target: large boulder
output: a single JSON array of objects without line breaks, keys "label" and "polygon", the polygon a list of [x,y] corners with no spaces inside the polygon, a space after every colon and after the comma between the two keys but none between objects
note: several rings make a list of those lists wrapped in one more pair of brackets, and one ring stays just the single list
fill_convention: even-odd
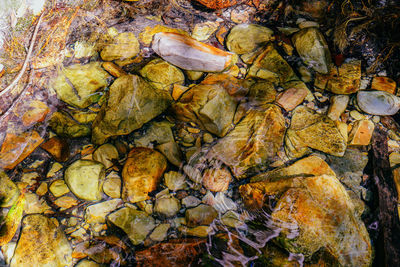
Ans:
[{"label": "large boulder", "polygon": [[145,123],[162,113],[169,105],[171,101],[170,95],[165,91],[157,90],[152,87],[144,80],[138,76],[134,75],[127,75],[118,77],[110,87],[107,103],[103,105],[93,124],[92,131],[92,141],[97,144],[101,144],[105,142],[108,137],[118,135],[125,135],[141,127]]}]

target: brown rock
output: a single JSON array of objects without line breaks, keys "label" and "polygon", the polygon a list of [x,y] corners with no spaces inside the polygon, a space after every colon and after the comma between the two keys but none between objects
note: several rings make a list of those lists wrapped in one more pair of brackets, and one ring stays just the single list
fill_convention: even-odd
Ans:
[{"label": "brown rock", "polygon": [[12,169],[27,157],[43,142],[43,138],[35,130],[30,132],[25,132],[22,134],[17,136],[17,135],[11,133],[7,133],[0,150],[0,167],[6,169]]},{"label": "brown rock", "polygon": [[37,100],[33,100],[33,101],[29,103],[28,108],[22,117],[22,122],[24,126],[29,127],[39,122],[42,122],[50,111],[50,109],[46,104],[41,101]]},{"label": "brown rock", "polygon": [[371,140],[372,134],[374,130],[375,126],[373,122],[369,120],[365,119],[367,120],[362,120],[356,121],[349,135],[349,141],[350,139],[349,145],[369,145]]},{"label": "brown rock", "polygon": [[204,187],[209,190],[215,192],[222,192],[227,190],[232,179],[232,178],[231,174],[227,168],[223,168],[219,169],[208,169],[204,171],[203,178],[202,182]]},{"label": "brown rock", "polygon": [[371,89],[376,90],[385,91],[389,93],[394,94],[396,93],[396,82],[390,78],[388,77],[374,77],[372,81],[371,88]]},{"label": "brown rock", "polygon": [[51,155],[55,158],[56,161],[60,162],[64,162],[68,159],[70,152],[68,143],[65,140],[55,136],[51,138],[47,141],[42,144],[41,143],[41,148],[45,150]]},{"label": "brown rock", "polygon": [[277,104],[282,107],[287,111],[291,111],[292,110],[303,102],[304,98],[308,95],[308,91],[303,88],[289,88],[277,96]]},{"label": "brown rock", "polygon": [[194,208],[187,209],[185,214],[186,222],[189,227],[193,227],[203,225],[209,225],[217,218],[218,214],[218,212],[211,206],[203,204],[200,204],[200,205]]},{"label": "brown rock", "polygon": [[102,62],[102,67],[109,73],[113,76],[118,78],[119,77],[127,74],[125,72],[123,69],[111,62],[104,62],[103,64]]},{"label": "brown rock", "polygon": [[122,171],[123,187],[123,191],[122,196],[124,200],[133,203],[145,200],[149,198],[148,193],[155,190],[160,181],[163,174],[167,167],[167,162],[164,156],[160,153],[152,149],[139,147],[131,150],[129,154]]}]

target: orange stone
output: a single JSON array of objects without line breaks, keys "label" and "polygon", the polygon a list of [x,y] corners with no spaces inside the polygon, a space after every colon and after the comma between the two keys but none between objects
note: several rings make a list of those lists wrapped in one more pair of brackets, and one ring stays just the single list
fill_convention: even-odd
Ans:
[{"label": "orange stone", "polygon": [[372,135],[374,128],[375,127],[373,122],[369,120],[358,120],[354,125],[349,135],[349,140],[351,140],[349,144],[350,145],[362,145],[364,146],[369,145]]},{"label": "orange stone", "polygon": [[28,110],[23,114],[22,118],[22,122],[24,126],[29,127],[39,122],[42,122],[50,111],[50,109],[46,104],[41,101],[37,100],[35,100],[28,104]]},{"label": "orange stone", "polygon": [[229,186],[229,184],[232,179],[231,174],[228,169],[224,168],[220,168],[222,169],[206,169],[204,173],[202,182],[204,187],[209,190],[215,192],[222,192],[227,190]]},{"label": "orange stone", "polygon": [[16,135],[11,133],[7,133],[0,150],[0,167],[6,169],[12,169],[27,157],[43,142],[43,139],[36,130],[31,132],[26,132],[20,135]]},{"label": "orange stone", "polygon": [[70,151],[69,152],[69,147],[68,143],[64,140],[58,137],[53,137],[41,145],[41,148],[48,152],[48,153],[54,157],[56,161],[60,162],[64,162],[68,159]]},{"label": "orange stone", "polygon": [[388,77],[374,77],[372,81],[371,88],[372,89],[376,90],[385,91],[389,93],[394,94],[396,93],[396,83],[395,81]]},{"label": "orange stone", "polygon": [[172,96],[175,101],[177,101],[181,96],[181,95],[189,89],[190,88],[182,85],[176,84],[173,85]]},{"label": "orange stone", "polygon": [[102,65],[103,68],[109,73],[113,76],[115,77],[119,77],[123,75],[126,75],[126,72],[121,68],[112,62],[104,62]]},{"label": "orange stone", "polygon": [[291,111],[292,110],[303,102],[304,98],[307,96],[308,92],[303,88],[289,88],[277,96],[277,104],[282,107],[287,111]]}]

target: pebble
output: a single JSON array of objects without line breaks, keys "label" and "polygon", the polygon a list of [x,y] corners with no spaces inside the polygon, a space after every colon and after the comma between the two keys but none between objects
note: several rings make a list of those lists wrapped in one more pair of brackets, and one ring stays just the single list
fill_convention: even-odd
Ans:
[{"label": "pebble", "polygon": [[193,196],[188,196],[182,199],[182,204],[188,208],[194,207],[198,206],[201,202],[201,200]]},{"label": "pebble", "polygon": [[169,228],[170,230],[171,225],[167,223],[165,224],[159,224],[153,231],[149,236],[153,241],[160,242],[166,239]]},{"label": "pebble", "polygon": [[56,180],[52,182],[49,188],[50,192],[56,197],[59,197],[66,194],[70,192],[70,191],[64,180],[63,180],[59,179],[61,180]]},{"label": "pebble", "polygon": [[155,205],[154,207],[154,211],[160,215],[167,217],[172,217],[176,215],[181,207],[180,205],[180,201],[174,197],[172,196],[163,196],[163,197],[156,199]]}]

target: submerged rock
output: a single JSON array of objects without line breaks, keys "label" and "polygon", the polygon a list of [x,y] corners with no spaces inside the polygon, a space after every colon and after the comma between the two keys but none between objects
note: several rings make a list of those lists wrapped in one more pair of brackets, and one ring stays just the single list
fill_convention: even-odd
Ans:
[{"label": "submerged rock", "polygon": [[216,210],[212,207],[208,205],[207,205],[202,204],[194,208],[187,209],[185,215],[186,221],[188,226],[191,227],[203,225],[209,225],[217,218],[218,214]]},{"label": "submerged rock", "polygon": [[271,104],[263,110],[258,110],[252,109],[236,127],[227,135],[223,138],[219,140],[217,144],[213,146],[209,156],[214,157],[220,160],[230,167],[233,173],[237,178],[245,176],[247,172],[252,172],[261,170],[265,168],[272,162],[278,151],[282,146],[285,129],[285,122],[280,108]]},{"label": "submerged rock", "polygon": [[101,57],[104,61],[121,60],[129,59],[137,55],[140,51],[140,47],[139,42],[133,32],[125,32],[117,35],[114,39],[111,44],[106,45],[102,50],[100,54]]},{"label": "submerged rock", "polygon": [[294,110],[290,126],[285,135],[285,149],[289,157],[295,158],[300,157],[310,152],[310,148],[318,150],[331,155],[339,156],[343,156],[347,146],[347,125],[343,123],[333,121],[325,115],[321,115],[316,113],[312,110],[303,106],[299,106]]},{"label": "submerged rock", "polygon": [[216,192],[222,192],[227,190],[232,179],[232,175],[231,174],[227,168],[209,168],[211,169],[206,169],[203,174],[202,183],[205,188],[211,191]]},{"label": "submerged rock", "polygon": [[123,201],[120,199],[111,199],[113,200],[106,201],[96,204],[88,206],[85,211],[85,222],[89,224],[104,223],[106,222],[106,216],[110,213],[115,210],[123,204]]},{"label": "submerged rock", "polygon": [[324,37],[318,28],[311,27],[302,29],[293,35],[292,40],[297,51],[304,63],[311,67],[316,71],[320,73],[326,74],[329,70],[329,66],[331,62],[331,57],[327,43]]},{"label": "submerged rock", "polygon": [[37,214],[26,216],[23,220],[23,224],[21,234],[10,265],[12,267],[52,266],[56,266],[59,267],[72,265],[72,250],[68,241],[64,233],[59,226],[59,224],[56,219]]},{"label": "submerged rock", "polygon": [[138,76],[134,75],[125,75],[115,80],[110,89],[107,103],[103,105],[92,126],[92,141],[97,144],[101,144],[105,142],[108,137],[118,135],[125,135],[139,128],[144,124],[163,112],[169,105],[172,100],[168,92],[154,89],[148,83]]},{"label": "submerged rock", "polygon": [[271,40],[273,35],[273,31],[269,28],[254,24],[241,24],[233,27],[226,38],[226,43],[228,50],[235,53],[240,55],[247,53],[252,52],[258,48],[265,45]]},{"label": "submerged rock", "polygon": [[64,113],[62,112],[55,112],[52,116],[49,122],[49,124],[53,131],[58,135],[62,137],[75,138],[82,137],[90,135],[91,130],[89,126],[80,124]]},{"label": "submerged rock", "polygon": [[114,161],[118,160],[119,156],[118,152],[115,146],[111,144],[107,143],[108,144],[104,144],[97,148],[93,154],[93,160],[97,161],[103,164],[107,170],[108,169],[114,165]]},{"label": "submerged rock", "polygon": [[359,91],[357,94],[357,104],[360,109],[365,112],[369,114],[376,115],[393,115],[397,113],[400,108],[400,99],[396,96],[391,94],[384,91]]},{"label": "submerged rock", "polygon": [[152,149],[139,147],[131,150],[126,161],[122,171],[123,189],[122,196],[124,200],[133,203],[149,199],[148,193],[155,190],[160,181],[163,174],[167,167],[167,162],[164,156],[160,153]]},{"label": "submerged rock", "polygon": [[20,193],[20,192],[16,185],[8,176],[4,171],[0,169],[0,207],[4,208],[5,207],[9,207],[13,205],[17,200]]},{"label": "submerged rock", "polygon": [[396,82],[390,78],[388,77],[374,77],[371,84],[371,89],[374,90],[385,91],[391,94],[396,94]]},{"label": "submerged rock", "polygon": [[166,196],[163,196],[157,199],[155,203],[154,210],[154,211],[162,216],[168,217],[172,217],[176,215],[181,207],[180,202],[179,200],[174,197],[170,195]]}]

